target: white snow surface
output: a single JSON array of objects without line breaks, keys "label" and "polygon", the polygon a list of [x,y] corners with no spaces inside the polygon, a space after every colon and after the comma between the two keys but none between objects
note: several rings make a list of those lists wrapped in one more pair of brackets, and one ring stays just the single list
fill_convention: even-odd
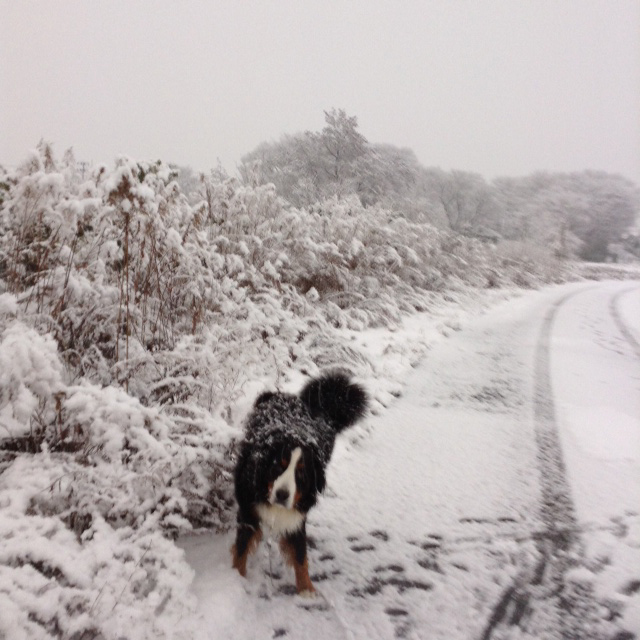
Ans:
[{"label": "white snow surface", "polygon": [[[640,282],[562,284],[502,302],[482,316],[475,309],[442,326],[424,316],[414,316],[395,334],[380,330],[364,332],[353,338],[379,358],[387,378],[398,379],[397,398],[375,403],[370,416],[339,439],[328,472],[328,488],[308,520],[310,574],[319,594],[312,600],[293,595],[293,571],[283,564],[275,541],[266,540],[249,562],[246,580],[232,570],[229,551],[234,533],[190,536],[180,542],[196,575],[193,586],[199,605],[196,623],[202,639],[309,638],[383,639],[397,637],[439,639],[554,637],[552,621],[545,635],[536,631],[536,622],[511,627],[493,619],[499,601],[510,585],[527,580],[540,558],[535,538],[545,527],[541,507],[541,465],[536,442],[535,396],[536,374],[550,377],[556,421],[583,554],[565,578],[593,589],[596,621],[592,637],[613,638],[617,632],[640,634],[640,364],[637,337],[640,333]],[[557,305],[549,336],[550,370],[535,373],[545,316]],[[422,363],[410,346],[417,339],[432,346]]]},{"label": "white snow surface", "polygon": [[[624,335],[611,326],[611,315],[607,299],[603,299],[599,286],[589,289],[559,311],[556,323],[556,331],[551,351],[553,384],[561,438],[576,507],[580,519],[600,524],[625,512],[640,508],[640,362]],[[621,286],[621,298],[629,312],[625,314],[625,326],[635,330],[640,326],[640,286]],[[632,304],[637,308],[632,314]]]}]

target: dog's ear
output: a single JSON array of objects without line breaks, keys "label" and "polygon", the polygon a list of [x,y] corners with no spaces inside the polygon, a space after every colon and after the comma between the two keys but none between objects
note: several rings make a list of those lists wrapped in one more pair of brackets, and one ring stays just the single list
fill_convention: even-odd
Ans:
[{"label": "dog's ear", "polygon": [[258,396],[254,403],[254,408],[268,401],[276,395],[276,393],[271,391],[265,391]]},{"label": "dog's ear", "polygon": [[245,449],[242,449],[235,466],[234,475],[234,480],[235,496],[237,501],[241,508],[245,508],[252,503],[253,487],[248,485],[247,479],[255,476],[255,473],[248,473],[248,467],[250,463],[250,458]]},{"label": "dog's ear", "polygon": [[332,372],[311,380],[301,391],[300,398],[313,418],[322,417],[335,427],[336,431],[340,431],[353,424],[364,416],[368,405],[368,400],[366,392],[361,386],[351,381],[348,375],[340,372]]},{"label": "dog's ear", "polygon": [[313,481],[318,494],[324,491],[326,484],[326,479],[325,475],[324,466],[318,458],[315,455],[313,458]]}]

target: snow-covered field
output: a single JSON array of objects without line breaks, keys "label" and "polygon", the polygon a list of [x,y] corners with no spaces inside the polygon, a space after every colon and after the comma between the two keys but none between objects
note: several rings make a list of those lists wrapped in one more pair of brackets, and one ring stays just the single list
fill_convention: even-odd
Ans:
[{"label": "snow-covered field", "polygon": [[[503,301],[483,315],[475,307],[439,318],[427,314],[411,317],[400,331],[369,330],[353,337],[376,358],[386,377],[398,380],[397,397],[386,408],[377,402],[370,417],[339,440],[329,471],[327,492],[309,517],[310,573],[320,594],[313,601],[294,596],[292,572],[282,564],[277,545],[267,540],[250,560],[247,580],[240,578],[230,567],[231,534],[190,536],[180,541],[195,572],[193,588],[199,603],[195,624],[201,638],[447,638],[632,638],[640,635],[640,515],[640,283],[627,281],[560,285]],[[428,345],[427,357],[420,362],[420,351]]]}]

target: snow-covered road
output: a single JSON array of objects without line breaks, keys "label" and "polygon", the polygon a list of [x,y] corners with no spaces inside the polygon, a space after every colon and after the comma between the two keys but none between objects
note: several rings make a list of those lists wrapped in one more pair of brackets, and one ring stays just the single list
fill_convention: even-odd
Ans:
[{"label": "snow-covered road", "polygon": [[640,356],[637,338],[640,327],[640,283],[617,283],[583,283],[550,288],[503,303],[436,344],[406,382],[403,397],[338,442],[329,471],[327,492],[309,517],[310,571],[320,595],[312,602],[292,595],[290,570],[283,566],[276,544],[264,544],[250,562],[247,581],[230,569],[231,535],[190,537],[182,543],[196,572],[194,587],[199,601],[202,638],[319,638],[384,639],[397,637],[435,639],[611,637],[622,629],[638,633],[640,564]]}]

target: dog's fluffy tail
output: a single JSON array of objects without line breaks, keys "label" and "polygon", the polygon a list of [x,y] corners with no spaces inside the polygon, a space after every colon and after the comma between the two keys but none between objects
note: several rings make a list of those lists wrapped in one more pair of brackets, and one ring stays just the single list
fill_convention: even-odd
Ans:
[{"label": "dog's fluffy tail", "polygon": [[307,407],[312,417],[322,417],[326,420],[339,432],[353,424],[365,415],[368,404],[368,399],[365,389],[356,383],[352,383],[349,376],[340,372],[330,372],[308,382],[300,393],[300,398]]}]

